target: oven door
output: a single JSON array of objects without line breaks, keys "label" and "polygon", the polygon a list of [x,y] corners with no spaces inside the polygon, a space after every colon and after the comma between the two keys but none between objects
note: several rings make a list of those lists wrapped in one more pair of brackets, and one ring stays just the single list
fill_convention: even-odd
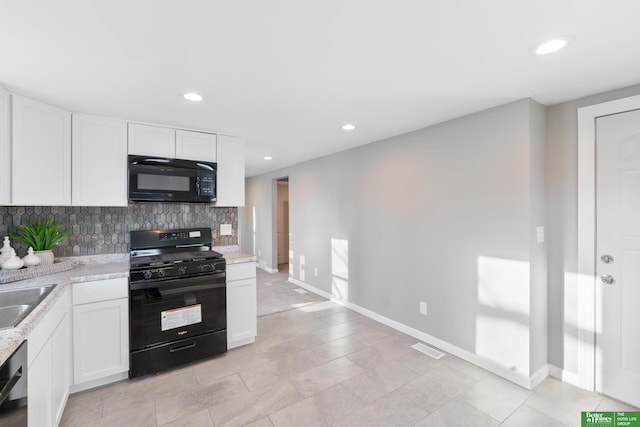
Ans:
[{"label": "oven door", "polygon": [[203,276],[130,284],[130,347],[132,351],[202,334],[226,329],[226,272],[220,272]]}]

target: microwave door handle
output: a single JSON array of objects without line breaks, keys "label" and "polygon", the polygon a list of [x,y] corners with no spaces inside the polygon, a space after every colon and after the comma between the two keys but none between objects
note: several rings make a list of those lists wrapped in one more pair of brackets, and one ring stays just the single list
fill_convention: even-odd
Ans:
[{"label": "microwave door handle", "polygon": [[200,178],[199,174],[196,178],[196,194],[199,198],[200,194]]}]

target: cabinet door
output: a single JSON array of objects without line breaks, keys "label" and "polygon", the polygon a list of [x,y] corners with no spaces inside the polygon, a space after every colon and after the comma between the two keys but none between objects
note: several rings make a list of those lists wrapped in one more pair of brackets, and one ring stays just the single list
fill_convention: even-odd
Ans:
[{"label": "cabinet door", "polygon": [[52,360],[52,350],[51,341],[47,341],[40,351],[38,355],[28,367],[28,422],[29,426],[48,427],[53,426],[53,420],[52,415],[53,411],[52,400],[52,373],[53,369]]},{"label": "cabinet door", "polygon": [[217,200],[214,206],[244,206],[245,177],[244,176],[244,141],[240,138],[222,135],[218,135],[217,142]]},{"label": "cabinet door", "polygon": [[62,416],[69,392],[71,355],[70,344],[69,292],[65,290],[58,300],[49,310],[29,334],[28,339],[28,356],[29,360],[28,377],[28,414],[30,426],[57,426]]},{"label": "cabinet door", "polygon": [[11,171],[10,164],[11,160],[10,153],[10,124],[9,120],[10,116],[10,95],[0,86],[0,205],[10,205],[10,195]]},{"label": "cabinet door", "polygon": [[143,155],[173,158],[175,157],[175,130],[168,128],[138,124],[132,123],[128,123],[128,154]]},{"label": "cabinet door", "polygon": [[175,157],[179,159],[195,160],[199,161],[216,162],[217,157],[216,146],[216,135],[208,133],[180,130],[176,130],[176,148]]},{"label": "cabinet door", "polygon": [[256,289],[256,278],[233,281],[227,282],[227,334],[228,348],[232,348],[253,342],[257,333]]},{"label": "cabinet door", "polygon": [[127,206],[128,202],[127,193],[127,125],[126,121],[79,115],[72,116],[72,205],[77,206]]},{"label": "cabinet door", "polygon": [[54,332],[50,340],[52,364],[51,381],[52,418],[54,421],[54,425],[58,425],[61,420],[65,407],[68,398],[71,374],[71,350],[70,329],[69,314],[65,315]]},{"label": "cabinet door", "polygon": [[129,367],[128,326],[128,300],[125,298],[114,300],[73,306],[74,319],[73,324],[74,364],[74,384],[78,384],[127,371]]},{"label": "cabinet door", "polygon": [[58,108],[17,96],[12,96],[12,173],[11,188],[12,204],[46,206],[71,204],[71,114]]}]

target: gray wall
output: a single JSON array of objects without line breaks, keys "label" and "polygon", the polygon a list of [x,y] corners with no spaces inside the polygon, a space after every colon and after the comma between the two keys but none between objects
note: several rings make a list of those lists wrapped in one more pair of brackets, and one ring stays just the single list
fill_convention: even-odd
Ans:
[{"label": "gray wall", "polygon": [[[289,176],[290,224],[293,277],[329,293],[341,292],[350,302],[412,327],[499,364],[526,377],[546,361],[546,313],[529,318],[530,310],[544,310],[546,303],[546,249],[532,246],[536,225],[544,225],[544,170],[544,108],[529,100],[522,100],[414,132],[297,165],[275,172],[247,179],[245,208],[240,208],[241,247],[247,252],[255,252],[267,267],[275,268],[273,245],[273,179]],[[429,313],[426,317],[419,314],[419,301],[427,301]],[[534,299],[530,301],[530,282],[536,287]],[[541,350],[529,351],[532,345],[541,345]]]},{"label": "gray wall", "polygon": [[578,368],[577,343],[577,331],[575,323],[565,321],[565,312],[574,308],[577,304],[572,295],[564,290],[570,288],[570,281],[574,281],[577,273],[577,219],[578,197],[578,154],[577,109],[582,107],[640,94],[640,85],[612,91],[553,106],[547,108],[547,187],[548,259],[549,363],[572,373],[577,373]]},{"label": "gray wall", "polygon": [[546,134],[546,108],[536,103],[531,103],[530,118],[530,212],[529,242],[531,263],[530,276],[531,295],[530,308],[530,374],[533,374],[547,363],[548,345],[547,281],[547,243],[538,243],[536,227],[542,226],[546,232]]},{"label": "gray wall", "polygon": [[[237,244],[237,208],[217,208],[202,204],[170,203],[133,203],[127,207],[82,207],[0,206],[0,239],[7,235],[16,231],[16,227],[30,222],[51,219],[61,222],[64,228],[70,231],[70,236],[53,249],[56,256],[75,256],[101,254],[124,253],[129,251],[129,231],[145,229],[166,229],[196,227],[211,227],[215,247]],[[220,224],[232,224],[233,236],[219,236]],[[17,249],[20,255],[26,253],[26,246],[20,242],[12,241],[12,246]]]}]

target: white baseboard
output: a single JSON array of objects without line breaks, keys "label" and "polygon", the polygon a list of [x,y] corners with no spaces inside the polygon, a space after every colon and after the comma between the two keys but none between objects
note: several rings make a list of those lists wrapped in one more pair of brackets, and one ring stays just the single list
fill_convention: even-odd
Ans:
[{"label": "white baseboard", "polygon": [[540,383],[550,375],[550,366],[547,364],[545,364],[537,371],[529,377],[529,385],[528,389],[532,389],[539,385]]},{"label": "white baseboard", "polygon": [[269,273],[277,273],[279,272],[278,269],[273,269],[266,266],[266,264],[261,264],[263,265],[258,264],[257,267],[260,269]]},{"label": "white baseboard", "polygon": [[363,315],[424,342],[431,345],[504,378],[527,389],[532,389],[546,378],[549,374],[549,366],[545,365],[531,376],[513,372],[490,360],[481,357],[473,353],[444,341],[411,327],[386,317],[350,302],[334,298],[331,294],[294,278],[289,277],[288,281],[316,294],[333,301]]},{"label": "white baseboard", "polygon": [[[300,287],[316,294],[330,300],[334,300],[332,295],[313,286],[305,283],[299,280],[289,276],[288,281]],[[336,302],[342,305],[343,304],[337,301]]]},{"label": "white baseboard", "polygon": [[574,373],[553,365],[549,365],[549,375],[562,381],[570,384],[575,386],[579,388],[583,388],[579,380],[578,374]]}]

